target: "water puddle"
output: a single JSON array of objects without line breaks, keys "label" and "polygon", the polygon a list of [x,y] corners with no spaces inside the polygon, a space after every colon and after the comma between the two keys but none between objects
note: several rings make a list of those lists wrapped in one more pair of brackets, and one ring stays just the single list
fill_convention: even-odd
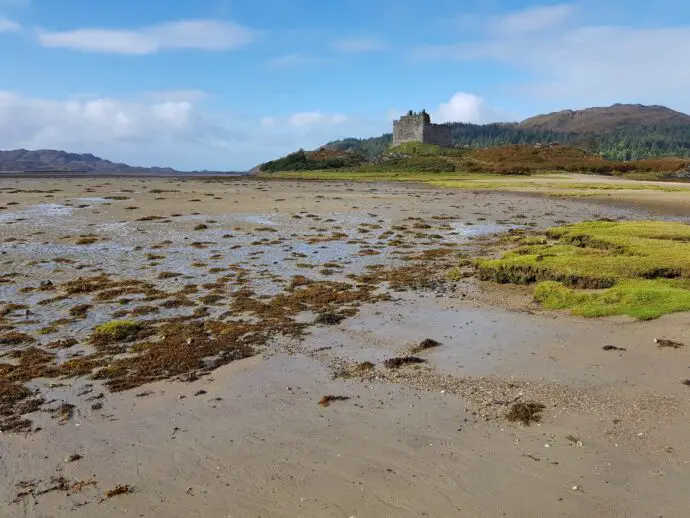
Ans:
[{"label": "water puddle", "polygon": [[458,240],[465,241],[471,238],[506,232],[511,229],[520,228],[519,226],[509,224],[487,223],[468,225],[464,222],[460,221],[455,221],[450,223],[457,237],[455,238]]},{"label": "water puddle", "polygon": [[18,211],[6,212],[0,213],[0,222],[13,221],[23,218],[29,220],[35,220],[43,218],[50,219],[68,216],[73,212],[74,208],[59,204],[38,204]]},{"label": "water puddle", "polygon": [[81,197],[83,198],[79,198],[75,201],[78,201],[84,203],[109,203],[116,200],[107,199],[102,197]]},{"label": "water puddle", "polygon": [[[186,216],[166,225],[153,221],[120,222],[108,221],[89,224],[88,215],[63,205],[41,204],[0,217],[10,219],[20,214],[28,219],[15,224],[30,228],[39,223],[59,239],[55,243],[40,237],[0,245],[13,264],[24,276],[0,285],[0,301],[10,301],[31,306],[36,322],[19,325],[18,329],[36,335],[41,342],[48,342],[64,336],[82,337],[98,324],[147,304],[158,307],[154,313],[136,318],[162,318],[190,314],[197,306],[167,308],[159,307],[161,300],[143,303],[139,294],[127,295],[126,299],[96,304],[85,318],[61,325],[57,334],[40,335],[40,331],[52,321],[69,318],[69,308],[89,301],[89,297],[73,297],[38,306],[39,301],[53,297],[54,293],[33,291],[43,280],[58,284],[78,276],[89,277],[105,273],[119,279],[134,279],[147,282],[168,293],[176,293],[191,285],[198,285],[198,290],[188,296],[193,302],[207,294],[218,280],[225,286],[225,293],[218,304],[208,304],[210,316],[226,313],[231,293],[242,286],[235,285],[237,265],[243,269],[249,286],[258,295],[273,295],[284,290],[294,276],[304,276],[318,280],[346,280],[347,275],[365,273],[370,266],[398,267],[408,264],[404,255],[416,253],[450,243],[457,245],[477,236],[506,231],[515,226],[487,223],[467,226],[462,222],[434,222],[422,232],[411,223],[403,222],[408,231],[393,230],[392,219],[361,211],[339,211],[314,215],[302,211],[296,219],[295,214],[237,213]],[[71,238],[86,231],[96,232],[106,239],[85,245],[76,245]],[[210,220],[209,228],[196,231],[178,227],[177,223],[185,219]],[[107,202],[106,198],[79,198],[85,202]],[[407,246],[388,245],[393,235]],[[274,229],[270,231],[244,227],[247,223]],[[425,234],[436,234],[436,239],[426,238]]]},{"label": "water puddle", "polygon": [[245,215],[239,215],[241,216],[234,215],[235,219],[249,223],[252,223],[262,225],[275,226],[277,223],[265,215],[257,214],[249,214]]}]

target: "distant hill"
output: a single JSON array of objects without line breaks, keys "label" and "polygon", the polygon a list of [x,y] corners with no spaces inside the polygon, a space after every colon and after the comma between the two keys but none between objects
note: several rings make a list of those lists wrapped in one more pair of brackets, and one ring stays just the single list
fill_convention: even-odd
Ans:
[{"label": "distant hill", "polygon": [[572,133],[612,133],[623,128],[629,128],[634,126],[651,127],[690,127],[690,116],[663,106],[647,106],[636,104],[615,104],[609,107],[596,107],[579,110],[566,110],[543,115],[539,115],[525,120],[518,124],[520,128]]},{"label": "distant hill", "polygon": [[[650,106],[617,104],[606,108],[592,108],[576,111],[571,110],[533,117],[520,123],[495,123],[489,124],[449,123],[454,146],[478,149],[505,145],[560,144],[577,147],[611,160],[634,160],[665,157],[690,157],[690,116],[661,106]],[[384,153],[392,141],[392,135],[388,133],[378,137],[363,139],[344,139],[327,143],[325,147],[362,154],[367,158],[373,158]]]},{"label": "distant hill", "polygon": [[84,154],[72,153],[59,150],[32,150],[19,149],[6,151],[0,150],[0,173],[101,173],[136,174],[191,174],[204,175],[227,174],[244,174],[243,172],[227,171],[181,171],[167,167],[146,167],[132,166],[122,163],[111,162],[88,153]]},{"label": "distant hill", "polygon": [[95,156],[91,154],[79,154],[56,150],[37,150],[33,151],[22,149],[0,152],[0,171],[7,172],[115,172],[127,173],[144,172],[159,174],[172,173],[178,172],[172,168],[150,167],[152,168],[130,166],[122,163],[115,163]]}]

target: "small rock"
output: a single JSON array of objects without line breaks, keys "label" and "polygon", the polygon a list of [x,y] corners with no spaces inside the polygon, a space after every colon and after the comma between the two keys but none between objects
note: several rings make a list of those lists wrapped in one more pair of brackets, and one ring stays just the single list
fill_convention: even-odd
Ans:
[{"label": "small rock", "polygon": [[196,392],[195,392],[194,396],[198,396],[203,395],[207,393],[207,391],[203,389],[201,389]]},{"label": "small rock", "polygon": [[74,462],[79,460],[83,457],[80,454],[74,453],[70,455],[65,459],[65,462]]}]

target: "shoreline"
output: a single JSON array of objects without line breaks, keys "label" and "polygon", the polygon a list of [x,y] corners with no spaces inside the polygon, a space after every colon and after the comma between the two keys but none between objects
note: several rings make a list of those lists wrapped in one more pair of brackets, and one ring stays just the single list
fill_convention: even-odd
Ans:
[{"label": "shoreline", "polygon": [[[117,516],[128,510],[142,516],[531,516],[537,510],[546,516],[676,516],[690,512],[685,493],[690,477],[690,448],[685,440],[690,405],[682,378],[689,377],[690,349],[658,349],[655,337],[682,341],[690,332],[688,313],[676,313],[643,323],[625,318],[583,319],[537,307],[525,289],[492,285],[469,278],[449,283],[439,279],[455,256],[486,246],[493,234],[515,226],[528,230],[601,217],[666,219],[650,211],[591,200],[447,189],[407,183],[288,182],[248,178],[219,183],[200,178],[111,178],[8,179],[1,176],[0,249],[6,276],[0,284],[0,302],[24,303],[31,314],[9,312],[3,323],[34,337],[34,342],[11,347],[22,350],[72,336],[81,344],[58,352],[61,362],[89,355],[91,330],[120,312],[139,321],[191,316],[203,307],[196,320],[252,323],[256,318],[285,319],[280,312],[261,317],[238,313],[283,292],[281,307],[291,307],[294,280],[305,276],[325,290],[353,281],[348,275],[371,275],[377,289],[334,311],[349,310],[340,322],[316,324],[321,302],[289,316],[293,324],[304,325],[304,335],[269,337],[253,354],[181,380],[161,379],[116,393],[89,376],[30,381],[49,399],[72,404],[69,417],[51,414],[50,405],[29,415],[40,432],[0,434],[1,499],[9,516]],[[78,294],[57,301],[66,282],[102,275],[153,284],[142,297],[131,290],[111,298]],[[545,405],[540,421],[527,426],[505,420],[512,403],[532,400]],[[387,270],[424,276],[440,274],[428,283],[384,277]],[[71,308],[90,303],[85,316],[62,322],[44,336],[40,330],[70,316]],[[422,362],[390,369],[386,360],[416,354]],[[452,250],[424,265],[424,250]],[[183,297],[192,305],[166,308],[165,301]],[[440,344],[411,354],[425,338]],[[109,362],[136,353],[117,349]],[[256,293],[250,305],[242,293],[250,288]],[[46,280],[56,291],[35,291]],[[127,490],[110,498],[107,492],[119,486]],[[336,397],[327,407],[318,404],[326,396]],[[0,361],[13,365],[17,360],[4,355]]]},{"label": "shoreline", "polygon": [[191,172],[161,173],[131,172],[133,173],[121,172],[40,172],[22,172],[0,171],[0,179],[33,179],[48,178],[52,179],[67,178],[91,178],[95,179],[100,178],[142,178],[159,179],[170,178],[174,179],[179,178],[188,178],[207,179],[212,178],[245,177],[250,176],[250,173],[244,173],[240,172],[236,173],[204,172],[200,173]]}]

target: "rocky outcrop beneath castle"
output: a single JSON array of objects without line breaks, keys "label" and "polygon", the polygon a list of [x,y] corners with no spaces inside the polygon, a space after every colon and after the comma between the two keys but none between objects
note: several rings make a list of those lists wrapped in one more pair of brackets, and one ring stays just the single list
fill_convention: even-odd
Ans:
[{"label": "rocky outcrop beneath castle", "polygon": [[690,166],[686,166],[686,167],[679,170],[675,172],[673,176],[677,178],[679,178],[690,179]]}]

